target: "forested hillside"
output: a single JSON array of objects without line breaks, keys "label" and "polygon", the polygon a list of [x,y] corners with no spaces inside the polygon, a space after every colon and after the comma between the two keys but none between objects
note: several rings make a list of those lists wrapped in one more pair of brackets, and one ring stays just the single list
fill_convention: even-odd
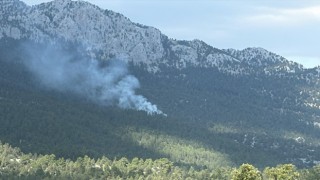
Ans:
[{"label": "forested hillside", "polygon": [[[16,54],[22,42],[9,40],[1,42],[1,86],[0,97],[1,129],[0,133],[2,141],[21,148],[25,152],[29,153],[54,154],[59,157],[71,158],[75,159],[80,156],[100,157],[104,155],[110,158],[121,157],[160,158],[165,157],[182,166],[213,169],[218,167],[238,165],[247,162],[259,167],[274,166],[281,163],[293,163],[300,167],[313,166],[311,159],[319,157],[317,141],[318,136],[317,129],[311,125],[307,126],[298,119],[307,117],[308,112],[298,114],[282,104],[276,105],[277,101],[262,96],[254,90],[259,86],[261,80],[248,77],[237,77],[224,75],[214,70],[193,68],[177,71],[165,68],[162,73],[152,74],[140,67],[131,65],[129,71],[140,80],[141,86],[137,93],[145,95],[151,102],[155,102],[167,115],[151,115],[141,111],[120,109],[115,106],[106,106],[94,103],[90,100],[69,92],[59,92],[43,86],[23,65],[23,61],[29,54]],[[70,51],[79,51],[71,44],[65,46]],[[282,85],[288,87],[293,86],[289,79],[284,79],[287,83]],[[39,45],[34,44],[34,49],[41,49]],[[283,84],[280,78],[279,85]]]}]

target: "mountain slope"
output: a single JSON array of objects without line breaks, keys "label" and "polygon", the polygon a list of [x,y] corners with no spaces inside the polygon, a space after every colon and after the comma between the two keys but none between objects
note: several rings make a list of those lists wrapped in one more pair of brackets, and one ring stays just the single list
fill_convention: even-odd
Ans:
[{"label": "mountain slope", "polygon": [[[30,7],[17,0],[4,0],[0,2],[1,23],[0,32],[0,80],[1,130],[0,139],[19,147],[28,152],[54,153],[59,156],[72,157],[87,154],[95,157],[106,154],[110,157],[126,156],[131,157],[137,156],[147,158],[167,157],[179,164],[214,167],[249,162],[259,166],[274,165],[278,163],[294,163],[300,166],[309,166],[320,161],[319,149],[320,100],[318,91],[319,85],[319,68],[307,69],[278,55],[261,48],[248,48],[243,50],[225,49],[217,49],[199,40],[183,41],[170,39],[155,28],[134,23],[122,15],[108,10],[103,10],[98,7],[82,1],[58,0]],[[116,57],[128,62],[130,72],[140,81],[141,87],[138,92],[156,105],[169,116],[149,116],[141,112],[122,110],[112,107],[102,107],[69,92],[58,92],[43,87],[23,65],[31,55],[21,49],[31,42],[34,54],[39,54],[47,44],[55,45],[62,44],[63,49],[81,58],[104,62]],[[186,153],[188,158],[183,158]]]},{"label": "mountain slope", "polygon": [[[172,67],[173,66],[180,69],[190,66],[201,67],[217,67],[221,71],[234,74],[245,74],[250,73],[250,68],[255,67],[252,63],[243,63],[241,55],[237,57],[236,52],[231,50],[223,51],[212,47],[199,40],[189,41],[178,41],[170,39],[155,28],[134,23],[122,15],[108,10],[103,10],[98,7],[82,1],[58,0],[30,7],[16,0],[6,0],[1,2],[4,15],[1,23],[7,25],[0,28],[0,37],[10,37],[16,39],[30,39],[37,42],[51,41],[58,38],[66,41],[84,44],[87,48],[87,53],[96,58],[101,59],[108,59],[115,56],[123,56],[137,64],[141,63],[146,64],[150,71],[157,71],[162,64]],[[255,50],[261,57],[269,59],[276,56],[275,54],[266,55],[270,53],[265,50],[257,49]],[[274,63],[280,61],[287,65],[289,62],[283,58],[275,57]],[[244,50],[241,54],[248,53],[253,55],[255,53]],[[302,69],[302,67],[295,64],[297,69]],[[289,66],[288,71],[291,71]]]}]

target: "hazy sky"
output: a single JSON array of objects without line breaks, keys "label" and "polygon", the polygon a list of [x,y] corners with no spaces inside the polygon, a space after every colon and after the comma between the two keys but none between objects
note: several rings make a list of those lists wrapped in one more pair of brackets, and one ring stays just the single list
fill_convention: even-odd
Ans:
[{"label": "hazy sky", "polygon": [[[306,67],[312,67],[320,65],[320,1],[316,0],[247,0],[86,0],[89,2],[97,5],[104,9],[112,10],[120,13],[126,16],[134,22],[150,26],[156,27],[171,38],[187,40],[199,39],[217,48],[229,48],[242,49],[248,47],[261,47],[283,56],[290,60],[298,62],[302,64]],[[50,0],[22,0],[26,3],[30,5],[38,4],[42,2],[47,2]]]}]

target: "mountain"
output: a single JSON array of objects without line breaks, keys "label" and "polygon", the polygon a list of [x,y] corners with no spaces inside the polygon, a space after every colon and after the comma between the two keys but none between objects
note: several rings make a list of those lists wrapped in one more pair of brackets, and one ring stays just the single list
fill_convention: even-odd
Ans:
[{"label": "mountain", "polygon": [[[116,56],[124,56],[136,64],[146,64],[149,71],[155,71],[159,70],[159,66],[164,65],[181,69],[191,66],[198,67],[214,67],[231,74],[249,74],[252,67],[256,67],[258,62],[249,63],[257,58],[261,58],[261,62],[268,60],[264,63],[272,63],[276,67],[278,71],[289,72],[296,69],[298,71],[302,69],[301,65],[291,63],[283,58],[259,48],[249,48],[242,51],[230,50],[221,50],[212,47],[199,40],[189,41],[178,41],[170,39],[155,28],[134,23],[122,15],[108,10],[103,10],[98,7],[83,1],[58,0],[30,7],[19,1],[11,0],[3,0],[1,5],[2,17],[1,37],[9,37],[15,39],[28,39],[38,42],[52,41],[54,39],[62,39],[69,42],[75,42],[87,45],[87,53],[96,58],[105,59]],[[263,67],[267,69],[269,64],[264,64]]]},{"label": "mountain", "polygon": [[[100,155],[153,158],[166,157],[180,165],[206,167],[230,166],[247,162],[262,167],[279,163],[293,163],[300,167],[312,166],[320,162],[320,126],[319,67],[306,70],[303,66],[262,48],[248,48],[241,50],[215,48],[200,40],[187,41],[170,39],[155,28],[131,22],[128,18],[118,13],[100,8],[84,1],[58,0],[30,7],[18,0],[1,0],[0,5],[0,85],[1,125],[0,140],[20,147],[23,151],[37,153],[54,153],[60,156],[73,158],[86,154],[96,157]],[[91,101],[90,97],[81,98],[74,88],[57,89],[45,85],[54,80],[48,73],[54,64],[43,64],[46,72],[39,75],[49,75],[44,80],[52,80],[43,83],[43,77],[37,77],[27,68],[34,56],[38,58],[42,56],[58,61],[68,55],[73,63],[82,58],[100,62],[98,70],[112,59],[121,59],[128,63],[128,70],[140,83],[140,88],[134,85],[134,90],[155,105],[168,116],[157,115],[151,116],[139,111],[119,109],[113,105],[106,107]],[[69,72],[62,71],[62,75],[83,75],[82,79],[75,81],[81,84],[89,75],[87,70],[73,74],[73,67],[68,65]],[[101,93],[98,87],[94,93]],[[82,86],[78,86],[83,90],[89,90]],[[100,70],[95,73],[101,75]]]}]

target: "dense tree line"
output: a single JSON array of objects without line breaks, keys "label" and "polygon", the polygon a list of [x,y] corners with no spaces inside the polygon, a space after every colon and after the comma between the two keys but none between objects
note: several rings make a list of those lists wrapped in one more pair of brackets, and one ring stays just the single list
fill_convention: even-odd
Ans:
[{"label": "dense tree line", "polygon": [[47,155],[25,154],[21,152],[18,148],[13,148],[9,145],[0,143],[0,179],[133,179],[190,179],[188,180],[197,179],[242,180],[314,180],[320,178],[320,166],[316,166],[310,169],[306,169],[298,170],[293,164],[282,164],[275,167],[267,167],[262,171],[249,164],[244,164],[238,167],[223,167],[212,169],[199,169],[180,167],[169,160],[165,158],[155,159],[156,160],[135,158],[130,160],[124,157],[112,160],[104,156],[98,159],[94,159],[87,156],[77,158],[76,160],[58,158],[54,155]]},{"label": "dense tree line", "polygon": [[10,147],[8,144],[0,144],[0,178],[7,179],[202,179],[223,178],[227,178],[230,169],[222,168],[216,171],[211,171],[206,169],[202,170],[196,170],[192,168],[188,169],[184,169],[177,166],[172,162],[165,158],[158,159],[154,160],[150,159],[143,160],[145,159],[133,158],[131,161],[126,158],[115,159],[111,160],[106,157],[98,158],[96,160],[87,156],[80,157],[73,161],[69,159],[60,158],[56,158],[55,155],[35,155],[22,153],[19,149]]}]

